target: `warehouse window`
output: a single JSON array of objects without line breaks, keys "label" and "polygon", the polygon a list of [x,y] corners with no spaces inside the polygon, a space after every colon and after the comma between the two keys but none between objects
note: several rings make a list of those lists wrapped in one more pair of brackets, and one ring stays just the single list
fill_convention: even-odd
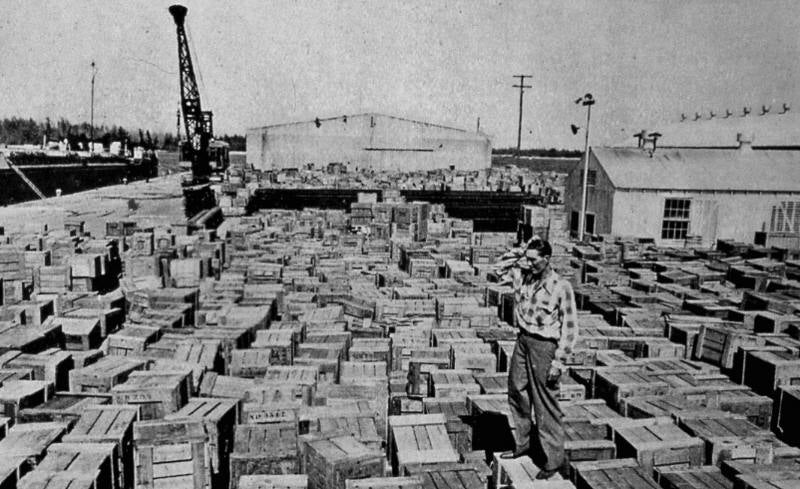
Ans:
[{"label": "warehouse window", "polygon": [[587,186],[593,187],[596,186],[597,175],[597,171],[595,170],[588,170],[587,175]]},{"label": "warehouse window", "polygon": [[689,231],[690,209],[691,200],[687,199],[665,199],[662,229],[662,239],[685,239]]},{"label": "warehouse window", "polygon": [[773,232],[800,233],[800,202],[786,201],[772,207],[772,212],[770,226],[770,231]]}]

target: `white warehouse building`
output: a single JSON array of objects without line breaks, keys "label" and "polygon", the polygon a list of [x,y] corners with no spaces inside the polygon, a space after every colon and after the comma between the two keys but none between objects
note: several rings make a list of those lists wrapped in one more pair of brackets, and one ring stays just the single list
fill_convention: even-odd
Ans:
[{"label": "white warehouse building", "polygon": [[478,170],[489,168],[491,163],[491,142],[486,134],[391,116],[373,113],[364,113],[302,122],[273,125],[249,129],[246,134],[247,164],[258,170],[266,170],[290,168],[303,168],[313,164],[315,168],[323,168],[332,163],[339,163],[355,169],[392,170],[411,171],[441,169]]}]

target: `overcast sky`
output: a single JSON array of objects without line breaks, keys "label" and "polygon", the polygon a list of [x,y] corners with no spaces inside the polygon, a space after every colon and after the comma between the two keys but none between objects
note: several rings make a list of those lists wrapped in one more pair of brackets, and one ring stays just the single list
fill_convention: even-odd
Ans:
[{"label": "overcast sky", "polygon": [[[592,113],[592,144],[615,143],[644,128],[655,130],[685,113],[797,102],[800,89],[800,2],[793,0],[599,0],[511,1],[451,0],[262,1],[186,1],[192,55],[202,77],[201,96],[204,108],[214,110],[216,133],[242,133],[247,127],[373,111],[475,130],[477,117],[497,147],[515,145],[519,102],[513,74],[532,74],[524,105],[523,147],[582,147],[583,137],[570,134],[569,123],[585,125],[585,110],[574,104],[575,98],[590,91],[597,100]],[[174,131],[178,96],[176,31],[165,1],[69,1],[3,0],[0,18],[0,116],[65,117],[74,121],[89,119],[91,60],[98,65],[95,122]]]}]

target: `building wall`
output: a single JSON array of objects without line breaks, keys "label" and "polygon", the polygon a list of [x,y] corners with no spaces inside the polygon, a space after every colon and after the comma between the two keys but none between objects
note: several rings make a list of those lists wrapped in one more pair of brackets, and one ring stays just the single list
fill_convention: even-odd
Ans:
[{"label": "building wall", "polygon": [[696,192],[630,191],[618,189],[613,198],[613,222],[611,233],[617,235],[651,237],[655,238],[658,244],[668,245],[676,242],[661,239],[661,235],[665,198],[691,198],[689,235],[702,235],[704,245],[713,245],[717,239],[733,239],[746,242],[752,242],[756,231],[769,230],[773,207],[787,201],[800,201],[800,191],[793,194],[782,193]]},{"label": "building wall", "polygon": [[[596,182],[594,186],[589,186],[587,190],[587,214],[595,214],[595,234],[604,234],[611,233],[614,210],[613,201],[615,190],[613,184],[605,171],[598,163],[593,153],[590,152],[589,165],[589,171],[596,171]],[[573,225],[571,221],[574,217],[575,212],[580,213],[582,197],[583,159],[569,174],[566,181],[564,200],[571,229],[577,229],[577,224]]]},{"label": "building wall", "polygon": [[247,132],[247,163],[258,169],[265,170],[280,168],[299,168],[312,163],[319,168],[333,162],[349,164],[350,168],[369,168],[379,170],[406,170],[411,171],[454,167],[465,170],[476,170],[488,168],[491,164],[491,143],[485,135],[387,116],[363,115],[322,120],[318,128],[314,122],[291,124],[252,129]]}]

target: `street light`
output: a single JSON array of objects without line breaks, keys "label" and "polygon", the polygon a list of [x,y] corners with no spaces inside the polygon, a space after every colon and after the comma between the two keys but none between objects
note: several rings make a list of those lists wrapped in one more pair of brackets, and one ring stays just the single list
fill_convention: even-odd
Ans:
[{"label": "street light", "polygon": [[583,241],[585,228],[587,203],[588,179],[589,142],[589,129],[591,110],[591,106],[595,103],[592,94],[588,93],[574,102],[587,107],[587,120],[585,132],[584,164],[583,171],[582,196],[580,217],[579,222],[579,230],[578,237],[579,241]]}]

